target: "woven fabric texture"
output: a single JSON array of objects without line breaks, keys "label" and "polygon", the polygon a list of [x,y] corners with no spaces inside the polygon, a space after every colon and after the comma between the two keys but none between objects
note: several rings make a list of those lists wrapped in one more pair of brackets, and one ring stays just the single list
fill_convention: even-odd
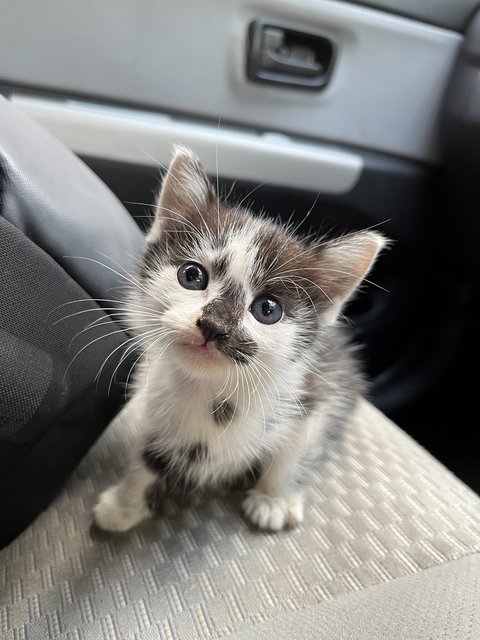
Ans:
[{"label": "woven fabric texture", "polygon": [[418,572],[455,559],[463,558],[480,550],[480,499],[368,403],[362,402],[344,435],[320,466],[310,493],[305,523],[295,530],[270,535],[252,530],[238,512],[239,495],[192,504],[179,504],[167,499],[162,516],[118,537],[90,532],[91,510],[98,492],[119,477],[134,437],[134,422],[128,408],[110,427],[73,474],[60,496],[18,539],[0,553],[0,637],[5,640],[48,638],[142,640],[232,637],[280,617]]},{"label": "woven fabric texture", "polygon": [[295,611],[279,615],[275,618],[235,633],[235,640],[267,640],[282,638],[294,640],[478,640],[480,636],[480,553],[441,564],[426,570],[336,599],[330,600]]}]

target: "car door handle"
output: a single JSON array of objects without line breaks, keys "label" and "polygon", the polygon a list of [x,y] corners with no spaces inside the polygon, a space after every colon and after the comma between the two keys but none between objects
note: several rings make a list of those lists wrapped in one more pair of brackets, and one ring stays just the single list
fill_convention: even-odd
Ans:
[{"label": "car door handle", "polygon": [[269,23],[263,20],[257,20],[250,24],[247,59],[247,74],[250,79],[259,82],[267,82],[307,89],[320,89],[327,84],[330,74],[333,61],[335,48],[331,39],[317,32],[307,31],[302,31],[290,25]]},{"label": "car door handle", "polygon": [[265,55],[269,58],[268,68],[282,73],[293,74],[299,76],[314,77],[322,71],[322,65],[318,62],[310,61],[298,55],[298,51],[287,49],[284,52],[275,50],[269,50],[265,51]]}]

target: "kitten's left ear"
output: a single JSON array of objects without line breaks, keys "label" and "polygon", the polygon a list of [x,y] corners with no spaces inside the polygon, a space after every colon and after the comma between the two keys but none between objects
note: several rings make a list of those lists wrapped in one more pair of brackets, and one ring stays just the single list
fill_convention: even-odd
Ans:
[{"label": "kitten's left ear", "polygon": [[372,267],[380,251],[388,245],[388,241],[381,233],[370,231],[362,231],[349,234],[334,240],[322,244],[318,247],[319,271],[321,278],[320,286],[328,299],[322,318],[325,324],[333,324],[347,302],[353,295]]},{"label": "kitten's left ear", "polygon": [[162,184],[155,207],[155,219],[146,239],[150,242],[156,240],[163,229],[173,228],[179,225],[185,226],[189,223],[198,226],[200,221],[205,220],[205,213],[211,203],[215,201],[215,192],[202,165],[197,157],[190,149],[180,146],[174,146],[174,155]]}]

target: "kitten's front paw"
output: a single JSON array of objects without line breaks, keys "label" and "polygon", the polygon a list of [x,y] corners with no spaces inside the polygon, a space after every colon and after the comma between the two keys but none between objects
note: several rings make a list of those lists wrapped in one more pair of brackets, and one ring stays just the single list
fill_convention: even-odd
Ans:
[{"label": "kitten's front paw", "polygon": [[304,502],[302,494],[296,494],[284,497],[280,496],[271,497],[252,488],[249,492],[243,503],[243,509],[246,516],[252,523],[262,529],[277,531],[290,526],[295,526],[303,521],[304,511]]},{"label": "kitten's front paw", "polygon": [[132,528],[144,520],[152,516],[151,512],[144,502],[134,506],[123,506],[119,498],[120,486],[111,486],[100,495],[98,502],[93,510],[94,522],[96,526],[105,531],[116,532],[123,532]]}]

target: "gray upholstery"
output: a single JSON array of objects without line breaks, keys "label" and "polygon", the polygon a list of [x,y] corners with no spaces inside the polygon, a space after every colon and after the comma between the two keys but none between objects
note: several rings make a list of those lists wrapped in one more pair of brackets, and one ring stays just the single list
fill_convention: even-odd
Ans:
[{"label": "gray upholstery", "polygon": [[[114,415],[124,395],[123,383],[132,364],[127,349],[132,343],[121,327],[112,321],[122,316],[118,308],[124,303],[112,303],[104,298],[123,299],[118,287],[126,284],[125,271],[131,272],[135,257],[143,251],[143,235],[124,207],[95,175],[70,151],[0,96],[0,548],[16,536],[51,500],[68,475]],[[117,310],[109,319],[102,307]],[[102,299],[99,307],[89,296]]]},{"label": "gray upholstery", "polygon": [[480,499],[372,406],[362,401],[343,439],[334,445],[318,470],[310,495],[305,523],[295,530],[269,535],[252,530],[238,512],[239,495],[196,503],[166,501],[163,515],[123,535],[94,534],[90,529],[91,512],[97,493],[119,476],[132,444],[134,429],[129,406],[113,423],[73,474],[58,499],[18,539],[0,553],[0,635],[3,640],[58,638],[81,640],[236,637],[241,638],[321,638],[382,640],[386,638],[441,638],[463,640],[479,638],[480,601],[477,596],[480,542]]},{"label": "gray upholstery", "polygon": [[367,589],[363,589],[353,594],[324,602],[284,614],[235,635],[238,640],[266,640],[272,638],[288,638],[294,640],[309,638],[317,640],[424,640],[428,639],[465,640],[480,638],[480,557],[478,554],[440,564],[432,568]]},{"label": "gray upholstery", "polygon": [[[144,247],[143,235],[131,217],[127,215],[123,206],[90,170],[63,145],[0,96],[0,166],[2,190],[0,214],[50,255],[94,298],[118,298],[118,292],[113,288],[126,282],[114,272],[131,271]],[[101,266],[98,262],[106,263],[107,267]]]}]

